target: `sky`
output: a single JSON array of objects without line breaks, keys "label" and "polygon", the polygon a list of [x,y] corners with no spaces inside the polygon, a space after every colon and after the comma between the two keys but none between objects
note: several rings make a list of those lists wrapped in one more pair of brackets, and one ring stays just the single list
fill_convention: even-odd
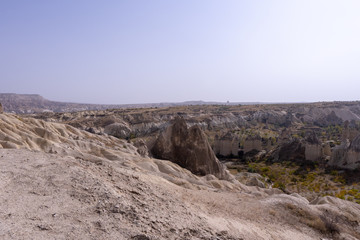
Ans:
[{"label": "sky", "polygon": [[229,102],[299,102],[360,100],[360,0],[149,0],[105,0],[56,0],[1,0],[0,8],[0,93],[40,94],[49,100],[86,103],[117,104],[167,102],[178,102],[194,100]]}]

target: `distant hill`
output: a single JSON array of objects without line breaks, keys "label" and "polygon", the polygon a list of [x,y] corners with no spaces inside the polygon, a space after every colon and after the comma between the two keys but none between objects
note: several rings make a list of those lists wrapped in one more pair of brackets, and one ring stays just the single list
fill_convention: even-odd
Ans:
[{"label": "distant hill", "polygon": [[[20,114],[25,114],[47,112],[71,112],[91,110],[100,110],[122,108],[135,108],[166,107],[177,106],[200,105],[229,105],[240,104],[238,103],[206,102],[202,101],[189,101],[177,103],[172,103],[168,102],[162,103],[154,103],[132,104],[91,104],[79,103],[59,102],[48,100],[37,94],[26,94],[4,93],[0,93],[0,103],[2,103],[5,112],[10,112]],[[254,103],[246,103],[249,104],[256,104]]]},{"label": "distant hill", "polygon": [[5,112],[11,112],[21,114],[27,113],[52,112],[69,112],[85,110],[101,110],[111,107],[107,105],[85,104],[71,103],[51,101],[46,99],[39,95],[35,94],[24,94],[4,93],[0,93],[0,101],[2,104]]}]

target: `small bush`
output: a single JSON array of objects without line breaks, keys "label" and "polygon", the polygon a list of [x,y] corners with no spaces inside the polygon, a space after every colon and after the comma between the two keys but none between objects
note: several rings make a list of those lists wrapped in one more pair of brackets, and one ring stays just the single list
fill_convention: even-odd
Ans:
[{"label": "small bush", "polygon": [[276,181],[278,182],[275,182],[273,186],[274,188],[278,188],[284,191],[286,187],[284,183],[282,182]]},{"label": "small bush", "polygon": [[345,199],[346,191],[347,190],[341,190],[340,192],[335,195],[337,197],[341,199]]},{"label": "small bush", "polygon": [[352,189],[348,191],[348,194],[352,196],[353,196],[357,195],[358,191],[357,189]]}]

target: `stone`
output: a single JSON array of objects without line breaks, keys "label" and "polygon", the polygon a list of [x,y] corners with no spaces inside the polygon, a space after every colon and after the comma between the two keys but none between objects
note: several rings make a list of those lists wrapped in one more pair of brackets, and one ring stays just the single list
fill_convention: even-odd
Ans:
[{"label": "stone", "polygon": [[0,114],[3,113],[3,108],[1,102],[0,105]]},{"label": "stone", "polygon": [[258,178],[254,176],[250,178],[246,184],[248,186],[256,186],[261,188],[265,188],[265,184],[258,179]]},{"label": "stone", "polygon": [[151,239],[147,236],[143,234],[138,234],[140,235],[136,235],[131,238],[134,240],[149,240]]},{"label": "stone", "polygon": [[118,138],[125,139],[129,138],[131,134],[131,130],[127,124],[126,123],[122,123],[118,122],[106,126],[104,129],[104,133]]},{"label": "stone", "polygon": [[229,180],[233,179],[230,175],[225,166],[219,162],[210,146],[206,136],[199,126],[197,125],[188,128],[184,119],[180,117],[176,117],[173,122],[173,124],[167,127],[166,130],[159,134],[159,135],[151,149],[151,153],[155,158],[169,160],[188,170],[197,175],[205,176],[210,173],[220,179]]},{"label": "stone", "polygon": [[137,148],[137,152],[143,157],[149,157],[149,153],[148,148],[144,141],[142,139],[138,139],[134,141],[133,145]]},{"label": "stone", "polygon": [[241,172],[236,174],[236,179],[245,184],[248,186],[254,186],[262,188],[264,188],[266,187],[264,183],[265,181],[264,177],[257,173]]}]

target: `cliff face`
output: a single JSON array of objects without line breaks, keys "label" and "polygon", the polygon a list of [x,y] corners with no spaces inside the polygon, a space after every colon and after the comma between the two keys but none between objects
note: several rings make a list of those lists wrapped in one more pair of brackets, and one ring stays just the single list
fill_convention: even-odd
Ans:
[{"label": "cliff face", "polygon": [[199,175],[205,175],[210,174],[214,175],[220,179],[230,180],[230,176],[225,167],[219,162],[211,148],[207,138],[199,126],[195,125],[189,128],[183,118],[177,117],[173,124],[168,127],[165,131],[160,134],[156,140],[154,145],[151,150],[154,157],[161,159],[169,160],[189,170],[193,173]]},{"label": "cliff face", "polygon": [[352,170],[360,167],[360,135],[350,142],[347,138],[346,140],[342,142],[342,144],[334,148],[331,158],[328,164],[331,166],[334,166],[347,169],[352,169]]},{"label": "cliff face", "polygon": [[259,151],[261,151],[263,148],[261,138],[261,137],[257,135],[255,136],[248,136],[245,141],[244,144],[244,153],[246,153],[254,150]]},{"label": "cliff face", "polygon": [[302,140],[297,139],[289,140],[281,144],[275,152],[274,150],[273,159],[276,161],[292,161],[297,162],[308,161],[319,162],[323,159],[327,152],[327,145],[323,145],[319,140],[314,132],[310,132],[308,137]]},{"label": "cliff face", "polygon": [[226,157],[232,156],[234,157],[238,156],[239,148],[239,140],[237,136],[233,135],[229,132],[228,131],[225,135],[220,137],[216,135],[214,140],[213,149],[216,155]]},{"label": "cliff face", "polygon": [[305,159],[307,160],[316,162],[321,160],[323,156],[323,152],[325,151],[325,144],[323,147],[321,141],[319,140],[314,132],[309,133],[311,134],[305,139],[304,147],[305,145]]}]

